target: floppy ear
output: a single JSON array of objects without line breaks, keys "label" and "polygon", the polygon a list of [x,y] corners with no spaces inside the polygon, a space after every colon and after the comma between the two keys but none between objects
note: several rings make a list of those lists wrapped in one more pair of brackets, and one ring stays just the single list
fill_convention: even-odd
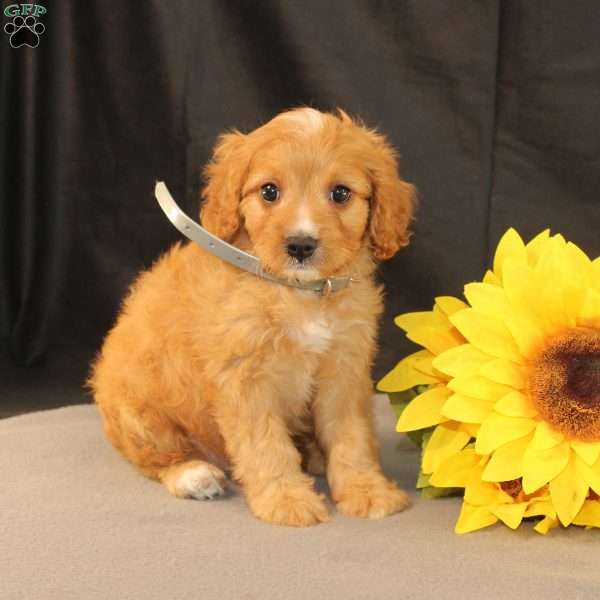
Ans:
[{"label": "floppy ear", "polygon": [[370,239],[373,256],[377,259],[384,260],[391,258],[398,250],[409,243],[410,232],[408,228],[411,221],[416,203],[416,192],[414,186],[402,180],[398,173],[398,164],[395,152],[382,135],[369,131],[374,147],[374,151],[371,157],[369,170],[371,174],[373,188],[371,200],[371,209],[369,229]]},{"label": "floppy ear", "polygon": [[248,163],[244,149],[244,142],[245,136],[237,131],[220,135],[213,152],[213,157],[204,169],[203,174],[206,184],[201,193],[203,201],[201,209],[201,224],[212,233],[227,241],[233,238],[240,226],[239,206],[243,182],[247,171]]}]

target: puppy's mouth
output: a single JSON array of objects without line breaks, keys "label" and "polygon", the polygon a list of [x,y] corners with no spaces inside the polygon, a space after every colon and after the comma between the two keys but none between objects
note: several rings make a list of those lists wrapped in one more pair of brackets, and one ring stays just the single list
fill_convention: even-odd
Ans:
[{"label": "puppy's mouth", "polygon": [[312,258],[301,261],[289,258],[286,262],[283,272],[284,276],[290,279],[301,281],[308,281],[321,279],[321,274],[314,264]]}]

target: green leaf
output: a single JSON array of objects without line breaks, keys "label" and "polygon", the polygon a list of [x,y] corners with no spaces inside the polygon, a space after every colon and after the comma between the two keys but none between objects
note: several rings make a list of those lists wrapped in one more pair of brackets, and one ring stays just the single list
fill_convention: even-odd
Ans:
[{"label": "green leaf", "polygon": [[397,402],[391,403],[391,406],[393,410],[396,417],[396,420],[398,420],[403,412],[410,402],[410,401],[406,402]]},{"label": "green leaf", "polygon": [[428,443],[435,428],[436,427],[430,427],[430,428],[423,430],[423,433],[421,443],[421,448],[424,452]]},{"label": "green leaf", "polygon": [[432,486],[421,489],[421,495],[426,498],[430,499],[437,498],[452,496],[460,496],[464,493],[464,489],[460,488],[440,488]]},{"label": "green leaf", "polygon": [[418,447],[422,447],[422,441],[424,436],[428,429],[420,429],[422,430],[412,431],[406,432],[405,435]]},{"label": "green leaf", "polygon": [[415,392],[415,396],[420,394],[428,390],[431,386],[429,385],[420,385],[413,388]]},{"label": "green leaf", "polygon": [[425,474],[421,469],[419,472],[417,481],[416,486],[417,489],[421,489],[425,488],[430,487],[430,479],[431,475],[429,474]]},{"label": "green leaf", "polygon": [[406,407],[417,395],[415,388],[401,392],[397,392],[389,393],[388,396],[391,405],[398,419]]}]

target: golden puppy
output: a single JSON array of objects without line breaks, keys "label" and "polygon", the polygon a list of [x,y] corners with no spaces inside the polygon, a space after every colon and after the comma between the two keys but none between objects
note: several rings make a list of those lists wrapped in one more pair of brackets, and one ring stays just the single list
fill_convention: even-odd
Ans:
[{"label": "golden puppy", "polygon": [[370,369],[376,348],[377,320],[382,311],[382,290],[373,280],[376,261],[389,258],[407,243],[415,190],[398,176],[396,156],[384,138],[339,112],[339,116],[303,108],[286,112],[249,134],[228,133],[220,137],[211,163],[207,166],[201,218],[204,226],[218,236],[259,257],[267,270],[280,277],[312,280],[349,274],[355,279],[349,287],[326,296],[268,281],[224,263],[193,243],[177,244],[135,282],[93,368],[90,384],[103,417],[106,434],[115,447],[145,475],[161,481],[177,497],[210,498],[223,493],[226,474],[216,465],[231,465],[231,476],[240,483],[250,508],[260,520],[299,527],[328,520],[328,510],[303,468],[315,474],[326,472],[334,503],[346,515],[377,518],[403,509],[408,496],[381,473],[371,413],[372,389]]}]

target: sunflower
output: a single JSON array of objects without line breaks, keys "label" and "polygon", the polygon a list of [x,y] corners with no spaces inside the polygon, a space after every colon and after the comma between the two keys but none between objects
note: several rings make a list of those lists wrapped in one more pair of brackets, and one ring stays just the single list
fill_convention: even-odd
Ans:
[{"label": "sunflower", "polygon": [[480,282],[468,283],[463,290],[467,302],[448,296],[436,298],[432,311],[403,314],[394,321],[422,349],[404,359],[378,383],[379,390],[396,394],[420,386],[428,387],[406,405],[398,420],[397,431],[408,432],[431,428],[423,447],[421,478],[434,487],[464,488],[464,502],[455,530],[462,534],[500,521],[514,529],[527,517],[538,517],[535,529],[543,534],[556,525],[600,526],[600,258],[593,261],[577,246],[546,230],[526,244],[513,228],[500,239],[492,267]]}]

